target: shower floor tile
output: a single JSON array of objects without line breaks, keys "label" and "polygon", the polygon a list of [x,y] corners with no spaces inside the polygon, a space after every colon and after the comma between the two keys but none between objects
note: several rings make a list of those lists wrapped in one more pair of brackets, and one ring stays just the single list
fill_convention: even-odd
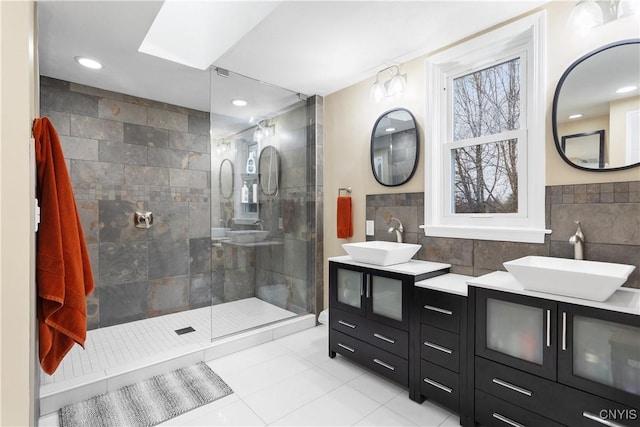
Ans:
[{"label": "shower floor tile", "polygon": [[[249,298],[232,302],[152,318],[88,331],[85,347],[75,346],[64,359],[55,374],[50,376],[41,371],[39,384],[46,385],[77,381],[98,374],[103,374],[108,370],[146,358],[155,357],[162,353],[170,353],[191,346],[208,343],[213,339],[281,320],[296,316],[296,314],[280,308],[256,298]],[[179,335],[174,331],[191,327],[196,331]]]}]

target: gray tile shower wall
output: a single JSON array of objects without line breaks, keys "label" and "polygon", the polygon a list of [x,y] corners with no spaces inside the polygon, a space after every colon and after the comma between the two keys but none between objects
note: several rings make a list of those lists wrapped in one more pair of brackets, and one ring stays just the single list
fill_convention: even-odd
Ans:
[{"label": "gray tile shower wall", "polygon": [[574,220],[579,220],[585,235],[585,260],[616,262],[637,266],[625,286],[640,288],[640,181],[629,182],[547,186],[545,200],[546,226],[552,230],[543,244],[537,244],[461,239],[426,237],[418,226],[424,222],[424,193],[412,193],[368,195],[366,199],[366,220],[375,220],[375,236],[367,236],[367,240],[395,240],[395,235],[389,234],[384,219],[386,215],[391,214],[403,221],[405,241],[423,245],[417,255],[418,259],[450,263],[454,273],[477,276],[496,270],[505,270],[502,262],[528,255],[536,255],[573,258],[573,247],[567,242],[576,229]]},{"label": "gray tile shower wall", "polygon": [[[161,103],[41,76],[41,115],[50,117],[60,135],[91,257],[97,290],[88,298],[88,327],[92,329],[209,305],[212,299],[211,282],[212,257],[210,243],[210,170],[209,113]],[[133,215],[136,210],[153,211],[154,223],[149,230],[134,228]]]}]

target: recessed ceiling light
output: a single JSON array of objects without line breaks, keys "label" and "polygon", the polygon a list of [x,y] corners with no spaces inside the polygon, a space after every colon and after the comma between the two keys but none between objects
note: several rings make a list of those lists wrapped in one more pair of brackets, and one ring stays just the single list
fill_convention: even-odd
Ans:
[{"label": "recessed ceiling light", "polygon": [[93,69],[100,69],[104,66],[101,63],[96,60],[87,57],[77,56],[73,59],[81,65],[88,68]]},{"label": "recessed ceiling light", "polygon": [[584,115],[580,114],[574,114],[569,116],[569,119],[575,119],[580,118]]},{"label": "recessed ceiling light", "polygon": [[385,131],[386,132],[392,132],[396,130],[396,128],[392,127],[388,127],[390,128],[386,128]]},{"label": "recessed ceiling light", "polygon": [[247,101],[242,99],[235,99],[233,100],[232,101],[232,105],[240,107],[245,106],[247,105]]},{"label": "recessed ceiling light", "polygon": [[625,93],[631,92],[637,89],[638,87],[634,85],[632,85],[628,86],[622,87],[616,90],[616,93],[620,94]]}]

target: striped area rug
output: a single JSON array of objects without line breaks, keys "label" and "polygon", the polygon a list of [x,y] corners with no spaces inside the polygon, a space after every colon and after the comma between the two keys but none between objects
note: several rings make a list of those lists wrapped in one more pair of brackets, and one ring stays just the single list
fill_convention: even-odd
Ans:
[{"label": "striped area rug", "polygon": [[84,426],[152,426],[230,394],[232,390],[205,362],[153,377],[147,380],[137,383],[60,408],[59,417],[61,427]]}]

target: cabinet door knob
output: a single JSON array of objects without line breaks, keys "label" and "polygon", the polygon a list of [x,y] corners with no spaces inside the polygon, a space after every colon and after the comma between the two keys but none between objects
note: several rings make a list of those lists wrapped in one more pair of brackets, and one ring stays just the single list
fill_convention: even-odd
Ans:
[{"label": "cabinet door knob", "polygon": [[514,421],[498,413],[494,412],[492,415],[494,419],[495,418],[505,423],[514,427],[525,427],[524,425]]},{"label": "cabinet door knob", "polygon": [[502,380],[498,378],[493,378],[492,382],[496,384],[509,389],[525,395],[528,396],[532,396],[532,392],[528,390],[507,382]]},{"label": "cabinet door knob", "polygon": [[565,351],[566,349],[566,334],[567,330],[566,325],[566,312],[563,312],[562,315],[562,350]]},{"label": "cabinet door knob", "polygon": [[546,346],[549,347],[551,346],[551,310],[546,309],[546,315],[547,313],[546,319]]}]

